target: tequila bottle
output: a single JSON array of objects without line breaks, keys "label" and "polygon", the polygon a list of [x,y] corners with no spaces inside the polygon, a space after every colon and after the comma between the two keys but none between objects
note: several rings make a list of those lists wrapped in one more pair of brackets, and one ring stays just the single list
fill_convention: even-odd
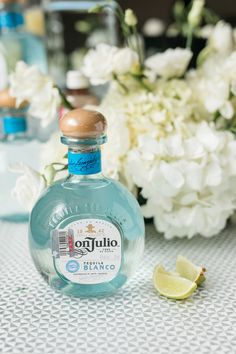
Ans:
[{"label": "tequila bottle", "polygon": [[26,105],[16,109],[16,98],[11,97],[8,90],[0,91],[0,179],[1,183],[0,190],[0,220],[15,221],[24,221],[28,220],[29,215],[13,196],[12,191],[15,186],[18,175],[10,171],[10,166],[22,163],[33,167],[34,169],[39,170],[40,166],[40,161],[39,156],[41,148],[41,142],[33,138],[34,136],[41,137],[40,130],[38,127],[38,120],[32,118],[28,119],[27,109]]},{"label": "tequila bottle", "polygon": [[63,135],[61,141],[68,146],[68,164],[69,174],[67,178],[57,181],[45,191],[36,203],[31,213],[29,231],[29,241],[31,254],[37,269],[50,285],[53,288],[67,295],[78,297],[106,296],[113,293],[124,284],[140,264],[144,248],[144,223],[138,203],[132,194],[121,184],[114,180],[103,176],[101,172],[101,153],[100,146],[106,142],[106,120],[99,112],[77,109],[66,114],[60,121],[60,127]]},{"label": "tequila bottle", "polygon": [[47,60],[45,47],[42,38],[34,35],[24,30],[24,24],[23,7],[19,0],[0,0],[0,68],[1,74],[6,78],[4,83],[0,77],[0,89],[4,89],[7,85],[7,77],[10,72],[15,69],[16,63],[21,60],[25,61],[28,65],[37,65],[43,72],[47,72]]}]

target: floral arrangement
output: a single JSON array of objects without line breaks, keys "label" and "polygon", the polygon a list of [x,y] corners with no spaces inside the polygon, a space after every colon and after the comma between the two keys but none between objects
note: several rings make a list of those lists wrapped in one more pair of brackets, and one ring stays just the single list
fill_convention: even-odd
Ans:
[{"label": "floral arrangement", "polygon": [[[144,59],[137,30],[137,18],[130,8],[124,13],[120,8],[116,9],[126,41],[125,47],[119,48],[105,44],[100,44],[95,48],[90,50],[85,57],[82,70],[94,86],[109,83],[109,88],[98,109],[107,117],[109,140],[103,151],[104,173],[123,182],[135,193],[139,189],[146,202],[142,207],[144,216],[153,217],[156,229],[167,238],[201,235],[207,237],[213,236],[224,228],[229,217],[233,214],[236,206],[236,50],[232,28],[229,24],[219,21],[212,30],[206,46],[199,56],[196,69],[187,70],[192,57],[191,46],[191,39],[194,32],[201,24],[204,7],[204,0],[194,0],[187,16],[187,48],[171,49]],[[59,143],[59,134],[55,134],[42,150],[42,169],[40,173],[24,166],[18,166],[18,170],[24,173],[18,180],[13,192],[17,199],[30,209],[35,199],[45,187],[57,179],[63,177],[66,169],[65,150]],[[19,63],[11,78],[11,92],[19,101],[28,100],[33,111],[40,109],[37,113],[45,126],[60,103],[60,93],[49,78],[46,78],[35,69]],[[31,82],[29,86],[24,82]]]}]

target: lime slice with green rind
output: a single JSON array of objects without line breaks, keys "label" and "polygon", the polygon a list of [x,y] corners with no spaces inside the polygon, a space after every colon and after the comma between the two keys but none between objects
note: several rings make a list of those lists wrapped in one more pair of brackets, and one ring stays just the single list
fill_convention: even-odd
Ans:
[{"label": "lime slice with green rind", "polygon": [[180,276],[197,283],[199,285],[203,282],[205,281],[205,273],[206,269],[202,267],[195,265],[190,261],[186,258],[180,255],[177,257],[176,264],[176,268],[177,274],[178,272]]},{"label": "lime slice with green rind", "polygon": [[196,283],[189,280],[180,276],[175,273],[167,272],[162,265],[160,265],[155,267],[153,277],[153,283],[155,288],[160,294],[170,298],[178,300],[185,299],[192,295],[194,291],[195,291],[197,287]]}]

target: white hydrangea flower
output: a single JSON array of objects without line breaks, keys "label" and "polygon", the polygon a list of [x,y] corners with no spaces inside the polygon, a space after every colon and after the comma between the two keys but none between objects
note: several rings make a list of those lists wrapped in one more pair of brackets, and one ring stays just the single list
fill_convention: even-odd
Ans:
[{"label": "white hydrangea flower", "polygon": [[[190,71],[187,78],[189,84],[192,90],[193,95],[193,99],[199,107],[202,107],[206,112],[205,117],[207,117],[207,113],[214,114],[218,111],[225,119],[231,119],[234,114],[234,108],[230,99],[230,92],[233,92],[233,84],[236,79],[236,52],[233,52],[230,56],[212,55],[207,59],[199,69]],[[208,120],[213,118],[208,115]]]},{"label": "white hydrangea flower", "polygon": [[220,113],[224,118],[229,120],[233,118],[234,114],[234,108],[231,102],[229,101],[225,101],[223,105],[222,106],[219,111]]},{"label": "white hydrangea flower", "polygon": [[[156,89],[152,92],[148,92],[144,90],[136,89],[132,89],[128,94],[124,95],[118,91],[115,87],[111,87],[102,104],[102,108],[107,109],[111,106],[115,116],[116,111],[119,117],[121,113],[129,130],[131,145],[134,146],[137,141],[137,137],[142,134],[150,133],[154,137],[158,138],[167,135],[176,130],[180,132],[185,129],[185,121],[190,119],[197,114],[197,113],[191,99],[192,95],[191,91],[183,80],[170,80],[172,81],[159,80]],[[108,117],[109,113],[105,116]]]},{"label": "white hydrangea flower", "polygon": [[188,123],[186,136],[176,133],[158,140],[149,135],[140,136],[138,140],[138,146],[130,151],[128,155],[128,168],[133,177],[134,183],[141,187],[143,196],[148,200],[143,209],[144,215],[148,217],[154,217],[155,224],[158,230],[164,233],[166,238],[181,237],[187,236],[190,238],[197,234],[209,237],[214,235],[221,231],[230,215],[232,215],[236,206],[236,142],[233,135],[228,132],[216,131],[214,124],[203,123]]},{"label": "white hydrangea flower", "polygon": [[22,102],[26,101],[30,103],[29,113],[36,118],[40,119],[42,127],[47,127],[56,117],[58,108],[61,101],[58,89],[54,85],[53,80],[49,77],[41,73],[37,67],[38,66],[29,66],[22,61],[17,63],[15,70],[10,76],[10,92],[13,97],[16,97],[16,103],[18,107]]},{"label": "white hydrangea flower", "polygon": [[130,133],[128,127],[126,123],[126,116],[122,110],[111,105],[108,105],[104,102],[101,106],[97,108],[102,114],[106,117],[108,125],[108,129],[107,133],[108,139],[107,143],[102,146],[102,170],[105,175],[112,178],[122,180],[123,184],[124,182],[130,190],[133,190],[134,186],[133,182],[130,176],[125,167],[125,159],[130,148]]},{"label": "white hydrangea flower", "polygon": [[148,58],[145,62],[146,67],[151,70],[157,75],[167,79],[172,78],[181,77],[185,72],[187,68],[192,57],[192,52],[188,49],[177,48],[175,49],[168,49],[163,53],[159,53],[152,56]]}]

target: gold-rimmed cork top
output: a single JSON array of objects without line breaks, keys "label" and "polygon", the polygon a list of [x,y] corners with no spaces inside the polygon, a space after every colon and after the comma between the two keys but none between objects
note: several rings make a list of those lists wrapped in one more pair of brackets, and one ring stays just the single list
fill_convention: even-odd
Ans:
[{"label": "gold-rimmed cork top", "polygon": [[97,138],[106,134],[107,124],[105,117],[99,112],[91,110],[83,109],[76,109],[67,113],[60,119],[59,123],[60,129],[63,135],[67,137],[82,139],[87,138]]}]

